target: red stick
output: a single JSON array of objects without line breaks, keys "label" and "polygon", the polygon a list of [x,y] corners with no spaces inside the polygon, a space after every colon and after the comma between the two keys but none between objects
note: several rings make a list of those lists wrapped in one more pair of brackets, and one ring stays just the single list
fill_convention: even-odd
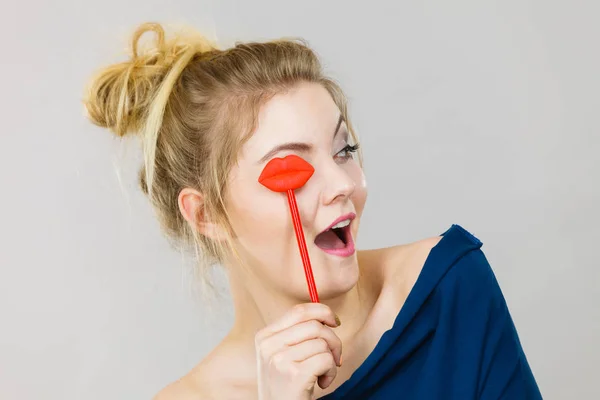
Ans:
[{"label": "red stick", "polygon": [[287,195],[297,240],[299,249],[302,259],[309,292],[310,297],[312,302],[318,303],[319,299],[313,275],[310,260],[308,253],[303,230],[297,205],[295,195],[292,189],[287,190]]}]

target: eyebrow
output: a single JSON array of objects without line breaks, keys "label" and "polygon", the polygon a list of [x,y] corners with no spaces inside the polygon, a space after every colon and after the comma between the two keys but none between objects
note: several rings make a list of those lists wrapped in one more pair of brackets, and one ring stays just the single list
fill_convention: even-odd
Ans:
[{"label": "eyebrow", "polygon": [[[308,143],[300,142],[288,142],[276,146],[268,152],[260,159],[258,163],[261,164],[263,163],[272,157],[278,152],[287,150],[291,151],[304,152],[309,152],[313,149],[313,145]],[[342,114],[340,114],[338,120],[335,130],[333,134],[334,138],[336,137],[339,132],[342,122],[344,122],[344,118]]]}]

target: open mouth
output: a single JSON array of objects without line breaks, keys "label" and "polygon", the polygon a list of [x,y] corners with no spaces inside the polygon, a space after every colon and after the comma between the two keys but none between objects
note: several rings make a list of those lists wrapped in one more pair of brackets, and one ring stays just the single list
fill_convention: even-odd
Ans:
[{"label": "open mouth", "polygon": [[349,239],[350,229],[350,222],[349,219],[346,226],[338,227],[331,228],[319,234],[315,239],[315,244],[320,248],[325,250],[330,249],[340,249],[345,248],[348,243]]},{"label": "open mouth", "polygon": [[329,254],[345,257],[352,255],[355,251],[351,228],[351,221],[355,218],[355,214],[352,213],[342,217],[339,219],[329,228],[317,235],[314,242],[317,247]]}]

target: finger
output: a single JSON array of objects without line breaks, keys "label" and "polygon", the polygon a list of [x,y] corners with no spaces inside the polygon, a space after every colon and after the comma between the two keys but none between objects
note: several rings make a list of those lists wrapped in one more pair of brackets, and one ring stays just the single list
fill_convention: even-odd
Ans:
[{"label": "finger", "polygon": [[285,358],[285,361],[294,362],[301,362],[315,355],[322,353],[327,353],[332,354],[328,343],[322,338],[313,339],[307,340],[291,347],[287,347],[279,353],[275,354],[274,357]]},{"label": "finger", "polygon": [[[302,343],[316,339],[326,343],[327,349],[332,355],[337,365],[339,365],[342,352],[342,343],[339,337],[334,333],[332,329],[324,325],[318,321],[312,320],[295,325],[277,334],[270,337],[263,342],[263,348],[266,349],[266,356],[272,355],[279,352],[284,348],[289,347],[294,347]],[[312,345],[307,343],[307,347],[301,348],[298,352],[304,351]],[[315,346],[322,346],[318,340],[311,343]]]},{"label": "finger", "polygon": [[321,353],[311,357],[300,363],[300,368],[308,373],[312,373],[312,379],[314,379],[322,389],[327,388],[334,380],[337,374],[337,368],[334,360],[331,354],[327,353]]},{"label": "finger", "polygon": [[297,324],[311,320],[317,320],[332,327],[336,327],[339,325],[336,321],[337,317],[329,307],[321,303],[303,303],[295,306],[280,318],[273,323],[261,330],[257,336],[263,339]]}]

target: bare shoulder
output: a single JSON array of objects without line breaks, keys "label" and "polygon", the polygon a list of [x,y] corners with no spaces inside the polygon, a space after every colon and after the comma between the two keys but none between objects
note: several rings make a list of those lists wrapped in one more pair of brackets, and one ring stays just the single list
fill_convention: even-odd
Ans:
[{"label": "bare shoulder", "polygon": [[255,377],[252,373],[254,362],[247,362],[244,355],[244,351],[224,341],[218,346],[202,361],[182,378],[168,385],[157,394],[153,400],[207,400],[227,398],[232,400],[241,399],[253,399],[256,393]]},{"label": "bare shoulder", "polygon": [[163,388],[152,400],[184,400],[215,399],[219,398],[216,394],[220,375],[219,371],[215,370],[214,375],[215,379],[210,380],[206,379],[208,375],[206,370],[209,368],[207,361],[203,361],[191,371],[183,377]]},{"label": "bare shoulder", "polygon": [[406,298],[416,282],[431,251],[439,242],[443,236],[433,236],[413,242],[369,251],[368,257],[379,266],[379,273],[382,287],[388,287],[403,299]]},{"label": "bare shoulder", "polygon": [[200,388],[196,387],[185,377],[168,385],[157,393],[153,399],[154,400],[196,400],[201,398],[203,399],[207,398]]}]

